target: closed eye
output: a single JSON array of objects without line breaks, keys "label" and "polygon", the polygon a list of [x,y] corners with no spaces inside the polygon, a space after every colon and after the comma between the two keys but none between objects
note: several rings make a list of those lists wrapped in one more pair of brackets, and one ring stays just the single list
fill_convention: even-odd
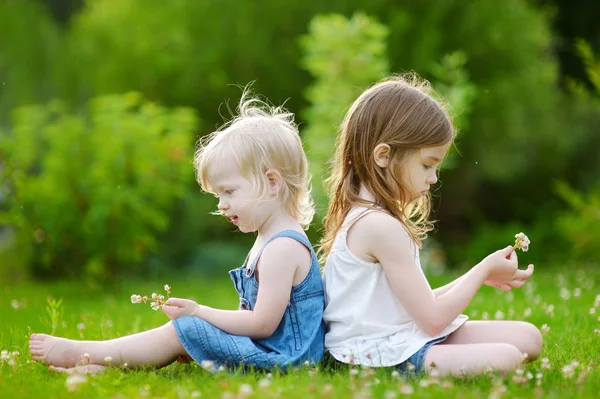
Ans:
[{"label": "closed eye", "polygon": [[433,167],[432,165],[428,165],[424,164],[423,167],[427,170],[432,169]]}]

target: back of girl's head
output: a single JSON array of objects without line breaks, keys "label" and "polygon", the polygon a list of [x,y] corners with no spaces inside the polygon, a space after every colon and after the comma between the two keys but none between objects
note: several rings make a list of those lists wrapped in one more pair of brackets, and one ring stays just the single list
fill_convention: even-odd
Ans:
[{"label": "back of girl's head", "polygon": [[[337,233],[352,206],[357,205],[382,207],[403,223],[411,236],[418,244],[433,227],[429,220],[430,200],[429,195],[413,201],[406,197],[400,171],[404,161],[414,151],[422,148],[443,145],[453,141],[456,132],[442,102],[434,100],[429,83],[412,74],[388,78],[374,85],[361,94],[349,109],[341,126],[331,176],[328,180],[330,191],[330,204],[324,223],[325,231],[320,250],[322,256],[327,256]],[[380,168],[375,164],[373,152],[376,146],[383,143],[390,146],[390,165],[386,168]],[[375,198],[375,203],[366,202],[358,196],[361,183]]]},{"label": "back of girl's head", "polygon": [[313,202],[310,196],[310,179],[307,160],[293,115],[281,107],[273,107],[258,99],[251,97],[249,92],[245,89],[237,109],[237,115],[222,127],[199,141],[193,160],[197,180],[205,192],[214,192],[209,179],[212,168],[219,168],[225,162],[235,161],[243,177],[251,182],[255,188],[255,194],[266,200],[269,182],[266,172],[272,170],[280,173],[283,183],[277,196],[289,214],[299,221],[304,228],[308,228],[314,214]]}]

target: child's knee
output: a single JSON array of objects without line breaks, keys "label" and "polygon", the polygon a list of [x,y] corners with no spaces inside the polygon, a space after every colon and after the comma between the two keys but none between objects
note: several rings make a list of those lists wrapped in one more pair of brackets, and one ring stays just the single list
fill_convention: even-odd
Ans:
[{"label": "child's knee", "polygon": [[543,340],[542,335],[539,329],[535,325],[526,322],[522,322],[522,327],[521,327],[524,344],[522,349],[527,355],[527,361],[533,361],[540,357],[541,352]]},{"label": "child's knee", "polygon": [[523,355],[520,349],[513,345],[506,343],[501,344],[497,344],[501,347],[497,348],[496,359],[499,364],[496,366],[502,371],[510,371],[515,369],[521,364],[523,359]]}]

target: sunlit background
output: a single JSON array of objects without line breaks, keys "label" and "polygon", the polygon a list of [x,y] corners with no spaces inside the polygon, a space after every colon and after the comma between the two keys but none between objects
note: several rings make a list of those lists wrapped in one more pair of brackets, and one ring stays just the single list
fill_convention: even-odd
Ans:
[{"label": "sunlit background", "polygon": [[491,252],[514,242],[514,234],[524,231],[533,242],[526,261],[543,268],[598,267],[600,248],[600,23],[600,2],[529,1],[289,0],[234,1],[188,0],[0,0],[0,286],[28,280],[68,279],[107,283],[124,276],[151,277],[176,272],[213,276],[241,264],[254,236],[238,233],[225,219],[208,214],[216,208],[216,199],[199,191],[191,162],[195,140],[213,131],[229,116],[245,85],[252,81],[255,92],[295,113],[312,167],[314,194],[319,210],[308,235],[317,244],[327,199],[323,189],[337,128],[347,107],[370,84],[390,74],[413,71],[430,80],[435,90],[449,101],[459,133],[456,148],[443,165],[440,184],[434,189],[437,229],[426,242],[423,265],[431,271],[467,267]]}]

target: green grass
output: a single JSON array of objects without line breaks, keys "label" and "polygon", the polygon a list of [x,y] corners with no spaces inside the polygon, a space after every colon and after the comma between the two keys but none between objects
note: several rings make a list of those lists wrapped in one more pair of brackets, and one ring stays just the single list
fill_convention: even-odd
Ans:
[{"label": "green grass", "polygon": [[[508,294],[484,286],[465,313],[479,320],[485,311],[491,319],[501,312],[505,319],[526,320],[540,327],[545,324],[551,328],[544,335],[544,348],[542,356],[549,359],[550,369],[542,369],[540,361],[527,365],[523,375],[543,373],[538,387],[535,377],[523,383],[514,382],[513,376],[491,375],[463,380],[447,378],[439,383],[423,377],[405,379],[392,376],[391,371],[383,369],[361,369],[355,374],[344,368],[298,369],[286,375],[261,373],[211,375],[195,364],[186,365],[177,363],[160,370],[132,370],[112,369],[106,374],[89,378],[72,392],[67,391],[66,376],[49,373],[44,366],[30,361],[26,344],[30,332],[52,332],[52,322],[47,310],[47,297],[63,300],[54,328],[57,335],[78,339],[108,339],[155,327],[167,321],[165,314],[152,311],[148,305],[133,305],[129,300],[131,293],[148,294],[161,290],[164,284],[171,284],[173,296],[189,297],[211,306],[234,308],[238,302],[229,279],[207,281],[199,277],[175,278],[151,283],[144,281],[124,281],[102,290],[73,283],[7,285],[1,287],[0,316],[0,349],[19,352],[14,365],[0,364],[0,396],[12,399],[42,397],[46,398],[81,397],[131,398],[248,397],[300,398],[311,397],[334,398],[360,397],[389,398],[406,396],[403,391],[413,389],[410,396],[438,398],[489,398],[504,390],[503,397],[536,397],[553,398],[584,397],[597,398],[600,391],[600,335],[596,332],[600,327],[600,306],[595,314],[590,314],[596,295],[600,294],[600,271],[597,267],[586,269],[536,270],[534,277],[524,288]],[[580,362],[573,377],[565,378],[560,370],[574,360]],[[438,286],[450,280],[452,275],[430,277],[432,286]],[[580,295],[574,296],[575,288],[580,289]]]}]

